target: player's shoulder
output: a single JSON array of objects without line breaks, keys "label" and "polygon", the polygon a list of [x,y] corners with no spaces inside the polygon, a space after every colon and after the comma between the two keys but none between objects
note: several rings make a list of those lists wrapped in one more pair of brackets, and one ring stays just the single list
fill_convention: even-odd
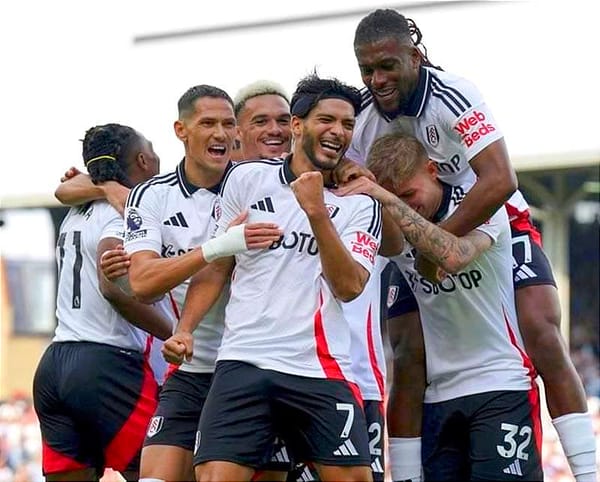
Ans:
[{"label": "player's shoulder", "polygon": [[432,68],[428,68],[430,96],[433,105],[445,112],[449,112],[458,118],[464,113],[480,104],[483,100],[480,92],[473,82],[465,78],[448,72],[437,70]]},{"label": "player's shoulder", "polygon": [[283,159],[274,158],[272,159],[265,159],[247,160],[233,163],[224,176],[221,186],[221,190],[222,192],[226,185],[230,185],[242,182],[255,182],[257,178],[272,174],[281,168],[283,164]]},{"label": "player's shoulder", "polygon": [[[365,228],[370,234],[376,237],[381,234],[382,220],[381,203],[370,195],[361,193],[347,196],[337,197],[333,200],[334,205],[338,204],[345,210],[351,213],[351,218],[362,218],[369,222]],[[331,210],[331,208],[328,204],[328,209]]]},{"label": "player's shoulder", "polygon": [[154,176],[148,180],[141,183],[132,188],[127,201],[127,207],[139,207],[139,206],[143,199],[153,195],[163,196],[165,192],[170,190],[179,186],[179,180],[176,170],[168,173]]}]

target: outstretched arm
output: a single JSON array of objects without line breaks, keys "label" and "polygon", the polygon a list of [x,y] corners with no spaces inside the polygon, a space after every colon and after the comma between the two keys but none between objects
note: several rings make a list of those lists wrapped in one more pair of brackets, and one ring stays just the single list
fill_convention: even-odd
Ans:
[{"label": "outstretched arm", "polygon": [[446,230],[458,236],[465,235],[488,220],[510,197],[516,190],[518,186],[516,174],[511,164],[504,140],[502,137],[485,148],[470,161],[471,166],[477,175],[477,180],[453,214],[439,225]]},{"label": "outstretched arm", "polygon": [[362,177],[339,189],[341,194],[362,193],[369,194],[379,200],[388,211],[394,221],[398,226],[409,243],[426,257],[449,273],[456,273],[466,266],[482,252],[491,246],[492,240],[489,236],[482,232],[475,230],[460,238],[425,219],[396,196],[367,178]]},{"label": "outstretched arm", "polygon": [[55,191],[55,197],[63,204],[71,206],[81,205],[94,200],[105,199],[122,215],[127,197],[130,189],[122,185],[115,181],[108,181],[97,185],[92,182],[89,175],[78,172],[71,177],[67,176],[72,173],[74,168],[71,168],[65,175],[66,180],[62,181]]},{"label": "outstretched arm", "polygon": [[234,257],[226,257],[218,260],[210,264],[193,276],[187,291],[182,314],[174,335],[164,343],[162,350],[165,360],[170,363],[181,364],[184,359],[191,360],[193,353],[193,332],[203,318],[220,296],[231,274],[233,267]]}]

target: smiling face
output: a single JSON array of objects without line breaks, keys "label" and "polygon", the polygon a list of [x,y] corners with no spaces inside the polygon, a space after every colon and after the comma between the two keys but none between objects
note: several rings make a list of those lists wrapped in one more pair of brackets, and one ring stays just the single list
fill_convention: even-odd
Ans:
[{"label": "smiling face", "polygon": [[245,103],[238,116],[238,131],[241,141],[241,146],[245,160],[280,157],[291,149],[291,130],[290,121],[291,117],[289,106],[285,99],[278,95],[272,94],[265,94],[250,98]]},{"label": "smiling face", "polygon": [[415,90],[417,85],[420,65],[420,57],[416,48],[407,42],[402,42],[394,37],[387,37],[379,40],[355,46],[355,53],[359,66],[363,82],[372,94],[375,100],[382,111],[390,113],[396,111],[401,107],[405,105]]},{"label": "smiling face", "polygon": [[441,185],[437,179],[437,170],[435,165],[432,161],[429,161],[417,168],[416,172],[405,180],[392,186],[387,183],[382,186],[394,194],[422,216],[430,221],[433,218],[439,208],[443,193]]},{"label": "smiling face", "polygon": [[335,168],[343,156],[350,144],[355,123],[354,107],[345,100],[334,98],[327,98],[318,102],[304,119],[294,116],[292,120],[292,128],[296,142],[296,146],[294,150],[294,155],[304,155],[312,164],[316,168],[320,170],[331,170]]},{"label": "smiling face", "polygon": [[175,126],[176,135],[185,144],[186,158],[198,168],[215,173],[222,173],[230,159],[236,132],[236,123],[232,106],[227,100],[219,97],[211,97],[205,96],[197,99],[194,104],[194,111],[188,115],[176,121]]}]

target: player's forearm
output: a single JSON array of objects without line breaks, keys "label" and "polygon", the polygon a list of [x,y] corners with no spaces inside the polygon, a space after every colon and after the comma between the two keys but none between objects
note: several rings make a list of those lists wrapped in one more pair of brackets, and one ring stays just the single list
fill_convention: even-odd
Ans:
[{"label": "player's forearm", "polygon": [[109,287],[105,284],[101,289],[103,295],[111,304],[117,312],[133,325],[153,335],[162,340],[165,340],[171,336],[173,327],[171,321],[164,318],[154,307],[140,302],[126,295],[117,287],[113,285]]},{"label": "player's forearm", "polygon": [[104,192],[101,186],[93,184],[88,174],[79,174],[61,183],[57,188],[55,192],[55,196],[63,205],[75,206],[84,204],[91,201],[105,198]]},{"label": "player's forearm", "polygon": [[458,237],[425,219],[398,198],[390,196],[383,203],[409,243],[426,257],[449,273],[455,273],[459,271],[472,261],[478,254],[476,249],[470,241]]},{"label": "player's forearm", "polygon": [[223,260],[216,263],[211,264],[192,277],[190,284],[187,291],[182,313],[176,329],[177,333],[183,332],[192,333],[217,300],[223,291],[230,274],[232,263],[230,260]]},{"label": "player's forearm", "polygon": [[201,248],[196,248],[184,254],[171,258],[159,258],[145,259],[140,261],[135,259],[135,254],[132,258],[129,270],[129,281],[132,291],[137,299],[146,303],[152,302],[159,298],[167,292],[184,282],[207,264],[204,258]]},{"label": "player's forearm", "polygon": [[363,290],[368,278],[368,273],[353,258],[342,242],[326,211],[315,215],[309,215],[310,224],[318,245],[323,274],[335,296],[342,301],[347,302],[357,297]]},{"label": "player's forearm", "polygon": [[502,182],[502,179],[493,179],[489,180],[479,179],[462,201],[454,213],[440,224],[444,229],[458,236],[463,236],[484,223],[497,211],[501,208],[514,192],[512,183]]}]

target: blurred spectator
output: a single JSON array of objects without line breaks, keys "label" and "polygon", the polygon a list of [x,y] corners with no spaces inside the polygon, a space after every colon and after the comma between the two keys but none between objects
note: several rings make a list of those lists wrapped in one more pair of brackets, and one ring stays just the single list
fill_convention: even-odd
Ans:
[{"label": "blurred spectator", "polygon": [[41,437],[37,418],[30,398],[17,392],[8,400],[0,403],[0,482],[10,481],[19,482],[42,482],[41,463]]}]

